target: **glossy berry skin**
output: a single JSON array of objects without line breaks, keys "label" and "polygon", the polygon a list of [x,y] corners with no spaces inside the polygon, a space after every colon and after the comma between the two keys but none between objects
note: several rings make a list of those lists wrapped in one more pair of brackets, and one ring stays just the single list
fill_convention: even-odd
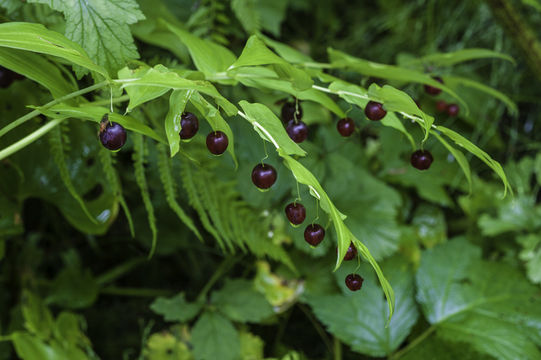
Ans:
[{"label": "glossy berry skin", "polygon": [[125,144],[127,137],[126,131],[123,126],[119,124],[114,122],[110,122],[106,120],[107,124],[100,129],[99,136],[101,142],[104,147],[110,150],[118,150]]},{"label": "glossy berry skin", "polygon": [[319,244],[323,241],[325,235],[325,231],[323,227],[321,225],[317,224],[311,224],[306,227],[306,228],[304,232],[304,237],[306,242],[313,246],[317,246]]},{"label": "glossy berry skin", "polygon": [[449,116],[450,116],[454,117],[458,115],[459,111],[459,106],[456,104],[449,104],[446,109]]},{"label": "glossy berry skin", "polygon": [[374,121],[378,121],[382,119],[386,116],[387,111],[384,109],[382,104],[374,101],[369,101],[366,106],[364,112],[366,117],[370,120]]},{"label": "glossy berry skin", "polygon": [[296,116],[296,120],[300,120],[302,117],[303,113],[301,105],[294,102],[287,102],[282,106],[281,113],[281,117],[283,121],[287,123],[292,120],[295,120],[295,114]]},{"label": "glossy berry skin", "polygon": [[411,162],[412,166],[420,170],[427,170],[431,165],[433,161],[433,157],[429,151],[425,150],[418,150],[411,154]]},{"label": "glossy berry skin", "polygon": [[198,119],[193,113],[187,112],[181,115],[181,130],[179,135],[181,139],[186,140],[193,138],[196,134],[199,128]]},{"label": "glossy berry skin", "polygon": [[[436,87],[434,87],[430,85],[424,85],[425,92],[430,95],[431,95],[435,96],[440,94],[442,91],[442,90]],[[433,77],[434,80],[439,82],[443,84],[443,80],[439,77],[435,76],[437,77]]]},{"label": "glossy berry skin", "polygon": [[298,203],[289,203],[285,208],[285,210],[286,216],[291,224],[296,225],[300,225],[305,220],[306,216],[306,210],[304,206],[302,204]]},{"label": "glossy berry skin", "polygon": [[344,258],[345,261],[353,260],[357,255],[357,250],[353,244],[354,243],[350,243],[350,244]]},{"label": "glossy berry skin", "polygon": [[443,112],[447,111],[447,106],[448,106],[446,102],[442,100],[438,100],[436,103],[436,108],[438,112]]},{"label": "glossy berry skin", "polygon": [[341,136],[345,137],[349,137],[350,136],[354,133],[355,129],[355,124],[352,118],[345,118],[340,120],[339,120],[337,124],[337,129]]},{"label": "glossy berry skin", "polygon": [[219,155],[223,154],[226,150],[228,146],[228,138],[226,134],[220,131],[214,131],[209,133],[206,139],[206,144],[208,149],[211,153],[215,155]]},{"label": "glossy berry skin", "polygon": [[361,289],[364,280],[360,275],[356,274],[350,274],[346,276],[345,281],[346,286],[352,291],[357,291]]},{"label": "glossy berry skin", "polygon": [[276,181],[277,177],[277,173],[275,169],[271,165],[265,164],[260,163],[255,166],[252,171],[252,181],[257,188],[262,189],[269,189]]},{"label": "glossy berry skin", "polygon": [[289,136],[293,141],[297,143],[301,143],[307,139],[308,135],[308,126],[304,123],[305,122],[292,120],[287,123],[286,130]]}]

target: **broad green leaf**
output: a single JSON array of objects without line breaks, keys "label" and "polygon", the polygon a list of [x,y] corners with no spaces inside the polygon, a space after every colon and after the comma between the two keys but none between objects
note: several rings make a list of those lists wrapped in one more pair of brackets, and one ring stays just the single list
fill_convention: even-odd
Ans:
[{"label": "broad green leaf", "polygon": [[84,348],[90,345],[90,342],[83,332],[81,328],[86,325],[85,320],[82,316],[70,312],[64,311],[57,316],[55,323],[55,338],[60,339],[69,347],[75,347],[79,346]]},{"label": "broad green leaf", "polygon": [[24,321],[24,325],[27,330],[39,338],[45,340],[51,337],[54,326],[54,320],[50,310],[46,306],[41,298],[29,291],[24,291],[22,301],[22,313]]},{"label": "broad green leaf", "polygon": [[[93,121],[99,124],[104,114],[108,114],[110,110],[107,108],[95,106],[85,106],[75,107],[62,104],[59,104],[42,111],[45,115],[53,118],[60,117],[67,117],[75,119],[81,119]],[[113,122],[117,122],[128,130],[131,130],[152,138],[160,142],[165,143],[165,140],[152,129],[139,121],[129,116],[125,116],[114,113],[109,113],[109,120]],[[97,126],[95,130],[99,130]]]},{"label": "broad green leaf", "polygon": [[203,305],[203,302],[198,302],[190,303],[186,301],[184,293],[180,293],[177,295],[170,298],[159,297],[150,305],[150,309],[155,313],[163,316],[165,321],[176,322],[187,322],[194,318],[200,311]]},{"label": "broad green leaf", "polygon": [[23,4],[24,3],[18,0],[0,0],[0,6],[6,9],[7,16],[12,14],[20,8]]},{"label": "broad green leaf", "polygon": [[466,343],[461,343],[459,344],[448,342],[436,336],[429,336],[398,359],[405,360],[433,360],[436,353],[439,360],[494,360],[494,357],[477,352],[472,346]]},{"label": "broad green leaf", "polygon": [[393,87],[388,85],[381,87],[374,83],[368,88],[368,95],[382,103],[384,107],[387,111],[391,111],[408,114],[414,116],[418,116],[422,121],[422,127],[424,128],[425,136],[423,141],[426,141],[430,132],[434,119],[433,117],[424,113],[415,103],[408,94]]},{"label": "broad green leaf", "polygon": [[40,53],[59,57],[90,70],[98,73],[108,78],[107,70],[93,62],[81,46],[58,33],[53,31],[47,30],[43,25],[39,24],[12,22],[0,24],[0,47],[6,47]]},{"label": "broad green leaf", "polygon": [[58,67],[54,65],[43,57],[33,53],[19,50],[12,49],[0,48],[0,64],[4,67],[23,75],[28,78],[38,83],[48,89],[55,98],[65,95],[76,90],[75,84],[68,82],[64,77]]},{"label": "broad green leaf", "polygon": [[534,283],[541,284],[541,237],[537,234],[529,234],[517,237],[517,241],[523,248],[519,254],[519,258],[526,263],[526,267],[528,278]]},{"label": "broad green leaf", "polygon": [[275,72],[277,73],[279,77],[292,83],[293,88],[300,91],[310,89],[313,84],[311,77],[304,71],[293,66],[267,48],[264,42],[256,35],[252,35],[248,40],[239,58],[227,69],[230,70],[240,67],[249,66],[268,65],[272,64]]},{"label": "broad green leaf", "polygon": [[172,157],[179,152],[180,146],[181,117],[184,111],[186,105],[190,98],[195,93],[190,90],[175,90],[170,94],[169,105],[169,109],[165,119],[165,131],[170,149],[170,156]]},{"label": "broad green leaf", "polygon": [[231,0],[231,8],[246,32],[250,34],[253,34],[261,29],[261,21],[260,14],[257,10],[256,5],[256,0]]},{"label": "broad green leaf", "polygon": [[267,106],[257,103],[249,103],[243,100],[238,103],[244,111],[246,116],[246,120],[250,122],[263,139],[272,143],[276,148],[278,150],[287,155],[297,155],[304,156],[306,153],[300,146],[291,140],[284,128],[281,122]]},{"label": "broad green leaf", "polygon": [[404,134],[409,141],[413,150],[417,147],[415,141],[412,136],[407,130],[402,122],[395,114],[391,112],[392,113],[387,113],[387,114],[381,121],[381,123],[385,126],[393,128]]},{"label": "broad green leaf", "polygon": [[470,194],[472,191],[472,182],[471,171],[468,160],[466,158],[463,153],[459,150],[450,145],[447,141],[436,132],[431,129],[431,134],[436,137],[441,144],[452,154],[461,168],[465,176],[468,183]]},{"label": "broad green leaf", "polygon": [[483,235],[488,236],[495,236],[510,232],[534,232],[541,227],[541,207],[536,207],[534,198],[530,196],[516,196],[518,197],[508,199],[498,204],[497,212],[496,216],[492,216],[487,213],[482,214],[479,218],[478,223]]},{"label": "broad green leaf", "polygon": [[235,155],[235,139],[234,134],[229,125],[223,118],[220,113],[218,109],[217,109],[200,95],[198,92],[194,92],[190,98],[190,102],[194,105],[207,121],[211,127],[213,131],[221,131],[226,134],[228,140],[228,144],[227,150],[231,155],[236,166],[238,167],[238,163],[237,159]]},{"label": "broad green leaf", "polygon": [[24,332],[16,332],[11,335],[11,337],[15,351],[20,359],[25,360],[69,360],[62,354],[60,354],[38,338]]},{"label": "broad green leaf", "polygon": [[519,271],[505,264],[485,261],[480,258],[481,250],[462,239],[456,239],[427,251],[423,254],[417,276],[418,294],[417,298],[427,319],[436,329],[437,334],[449,341],[467,342],[480,352],[489,354],[499,359],[536,359],[541,357],[541,353],[537,347],[541,342],[539,331],[541,324],[541,301],[538,296],[539,290],[530,284]]},{"label": "broad green leaf", "polygon": [[216,305],[220,312],[232,320],[238,322],[251,322],[258,323],[274,314],[272,307],[263,295],[255,290],[254,282],[247,280],[240,279],[236,280],[227,280],[223,288],[218,291],[213,292],[211,300],[214,305]]},{"label": "broad green leaf", "polygon": [[514,193],[508,181],[505,173],[502,167],[498,162],[494,160],[484,151],[456,132],[452,130],[442,126],[437,126],[437,130],[452,140],[457,144],[478,158],[491,168],[500,178],[502,180],[504,187],[504,196],[506,195],[508,190],[512,193]]},{"label": "broad green leaf", "polygon": [[434,53],[420,58],[405,62],[404,65],[407,65],[419,63],[428,63],[437,66],[452,66],[462,62],[480,59],[493,58],[505,60],[515,64],[514,59],[510,56],[493,50],[478,48],[471,48],[469,49],[463,49],[447,53]]},{"label": "broad green leaf", "polygon": [[55,304],[63,308],[74,309],[85,308],[91,306],[97,299],[99,290],[97,282],[88,269],[84,270],[77,266],[69,266],[61,270],[52,283],[50,291],[46,300],[48,304]]},{"label": "broad green leaf", "polygon": [[385,272],[395,291],[397,304],[393,317],[387,327],[387,318],[389,311],[383,292],[377,284],[376,277],[368,266],[362,266],[359,272],[365,280],[360,291],[353,293],[344,286],[344,279],[347,274],[353,272],[356,265],[352,264],[343,265],[336,273],[336,277],[343,291],[341,295],[324,295],[308,296],[307,299],[317,318],[325,324],[329,332],[351,347],[354,351],[374,357],[385,357],[394,352],[406,338],[417,321],[418,313],[415,301],[412,270],[408,264],[399,258],[391,258],[382,265]]},{"label": "broad green leaf", "polygon": [[443,78],[445,83],[451,87],[456,88],[459,86],[469,87],[478,90],[487,94],[505,103],[509,110],[513,114],[517,114],[518,110],[517,105],[508,96],[501,92],[493,88],[476,81],[467,78],[455,76],[444,76]]},{"label": "broad green leaf", "polygon": [[[126,91],[129,96],[129,103],[127,108],[126,113],[130,112],[136,107],[144,103],[159,97],[167,93],[170,89],[165,88],[161,87],[145,86],[139,86],[135,87],[127,87]],[[119,79],[139,78],[146,74],[151,68],[144,66],[146,67],[141,67],[135,70],[132,70],[127,67],[124,68],[119,71],[118,74]]]},{"label": "broad green leaf", "polygon": [[164,25],[173,33],[185,44],[189,51],[196,68],[207,75],[213,75],[219,72],[226,71],[229,66],[235,62],[236,58],[234,54],[231,51],[224,47],[211,41],[202,39],[170,23],[163,21]]},{"label": "broad green leaf", "polygon": [[429,75],[414,70],[403,68],[396,66],[377,63],[354,57],[340,51],[329,48],[328,51],[332,66],[336,68],[344,68],[353,70],[363,75],[399,81],[419,83],[433,86],[439,88],[453,97],[458,100],[467,112],[468,106],[466,102],[462,99],[451,89],[435,80]]},{"label": "broad green leaf", "polygon": [[264,343],[262,339],[258,336],[251,333],[242,330],[239,334],[240,339],[241,353],[241,360],[264,360]]},{"label": "broad green leaf", "polygon": [[143,351],[144,359],[147,360],[193,360],[193,357],[187,343],[187,339],[181,337],[186,331],[187,329],[174,327],[170,330],[177,330],[172,332],[163,331],[151,335],[146,342],[146,346]]},{"label": "broad green leaf", "polygon": [[431,248],[438,244],[443,243],[447,240],[447,228],[444,214],[440,207],[426,204],[420,204],[415,210],[413,214],[413,218],[411,222],[412,229],[415,233],[418,242],[426,248]]},{"label": "broad green leaf", "polygon": [[48,5],[55,10],[62,12],[66,19],[66,37],[82,46],[93,61],[108,70],[109,74],[113,74],[125,65],[126,61],[138,58],[139,56],[130,31],[129,25],[145,18],[135,0],[92,0],[82,1],[60,0],[27,0],[31,3],[39,3]]},{"label": "broad green leaf", "polygon": [[206,360],[210,359],[231,360],[238,360],[240,353],[240,343],[239,334],[231,322],[218,313],[214,312],[205,312],[198,320],[195,324],[192,330],[192,336],[193,352],[195,360]]},{"label": "broad green leaf", "polygon": [[115,81],[120,84],[124,88],[145,86],[158,87],[176,90],[196,90],[204,94],[209,95],[214,98],[218,105],[224,108],[224,109],[229,116],[235,115],[237,112],[237,108],[219,93],[216,89],[210,82],[198,80],[191,80],[181,77],[178,73],[169,70],[161,65],[159,65],[147,71],[141,78],[121,79]]}]

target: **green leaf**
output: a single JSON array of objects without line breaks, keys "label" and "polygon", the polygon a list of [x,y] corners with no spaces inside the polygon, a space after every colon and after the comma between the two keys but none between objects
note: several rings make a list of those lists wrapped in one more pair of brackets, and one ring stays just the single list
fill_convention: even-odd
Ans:
[{"label": "green leaf", "polygon": [[417,274],[418,298],[426,318],[436,329],[437,334],[449,341],[467,342],[480,352],[489,354],[499,359],[536,359],[541,357],[541,353],[536,345],[541,344],[541,337],[538,330],[541,325],[541,301],[538,295],[539,290],[528,282],[520,272],[505,264],[480,260],[481,250],[460,238],[426,251],[422,256],[421,263]]},{"label": "green leaf", "polygon": [[462,147],[478,158],[486,164],[499,176],[503,183],[504,187],[504,196],[506,195],[508,190],[512,193],[514,193],[508,181],[505,173],[502,167],[498,162],[494,160],[484,151],[456,132],[452,130],[442,126],[437,126],[437,130],[452,140],[458,145]]},{"label": "green leaf", "polygon": [[284,20],[286,18],[288,6],[290,1],[288,0],[256,0],[256,10],[259,12],[260,16],[261,27],[277,37],[279,37],[281,32],[281,24]]},{"label": "green leaf", "polygon": [[257,35],[270,47],[285,60],[291,63],[298,63],[313,62],[314,60],[309,56],[287,45],[280,42],[274,40],[262,34]]},{"label": "green leaf", "polygon": [[213,131],[221,131],[227,135],[228,141],[228,145],[227,150],[232,157],[237,168],[239,164],[235,155],[235,139],[234,134],[229,125],[223,118],[220,113],[218,109],[217,109],[200,95],[199,93],[195,92],[189,99],[190,101],[198,110],[204,117],[207,121],[211,127]]},{"label": "green leaf", "polygon": [[202,39],[170,23],[163,21],[164,25],[173,33],[185,44],[189,51],[195,66],[199,70],[206,74],[205,75],[210,76],[220,72],[226,71],[229,66],[236,61],[236,57],[232,52],[226,48],[211,41]]},{"label": "green leaf", "polygon": [[493,50],[478,48],[472,48],[468,49],[463,49],[447,53],[434,53],[417,59],[413,59],[404,63],[406,66],[419,63],[427,64],[428,63],[437,66],[452,66],[462,62],[480,59],[500,59],[508,61],[515,64],[514,59],[510,56]]},{"label": "green leaf", "polygon": [[429,75],[414,70],[403,68],[396,66],[377,63],[354,57],[340,51],[329,48],[328,51],[332,66],[336,68],[343,68],[350,69],[363,75],[399,81],[419,83],[433,86],[439,88],[453,97],[458,100],[467,112],[468,106],[466,102],[462,99],[451,89],[435,80]]},{"label": "green leaf", "polygon": [[169,109],[165,119],[165,132],[169,143],[170,151],[170,156],[172,157],[178,153],[180,146],[181,117],[184,112],[185,107],[189,99],[195,93],[191,90],[174,90],[171,94],[169,101]]},{"label": "green leaf", "polygon": [[36,295],[28,291],[24,291],[22,301],[22,313],[24,321],[24,325],[27,330],[41,339],[45,340],[51,337],[54,326],[54,319],[49,309],[45,305],[42,299],[41,299]]},{"label": "green leaf", "polygon": [[485,93],[503,102],[507,107],[512,114],[518,114],[518,109],[516,104],[508,96],[501,92],[493,88],[471,79],[455,76],[444,76],[443,78],[445,83],[451,87],[456,88],[459,86],[469,87],[480,91]]},{"label": "green leaf", "polygon": [[240,339],[241,353],[241,360],[264,360],[264,343],[262,339],[258,336],[251,333],[245,331],[241,331],[239,335]]},{"label": "green leaf", "polygon": [[47,60],[43,57],[36,54],[24,51],[12,49],[0,48],[0,64],[5,67],[26,77],[38,83],[48,89],[55,98],[57,98],[77,90],[75,84],[68,82],[59,69],[59,68]]},{"label": "green leaf", "polygon": [[150,193],[145,174],[145,170],[144,166],[145,162],[145,141],[142,135],[136,133],[133,138],[134,150],[132,157],[134,164],[134,175],[142,197],[152,235],[151,245],[151,249],[149,253],[149,259],[152,257],[156,249],[157,243],[157,236],[158,230],[156,224],[156,218],[152,201],[150,197]]},{"label": "green leaf", "polygon": [[84,49],[76,43],[67,39],[62,35],[53,31],[47,30],[43,25],[39,24],[12,22],[0,24],[0,47],[5,47],[35,52],[59,57],[90,70],[98,73],[108,78],[107,70],[100,66],[95,64],[88,56]]},{"label": "green leaf", "polygon": [[145,87],[151,86],[177,90],[196,90],[204,94],[212,96],[219,106],[223,107],[226,112],[229,116],[235,115],[238,111],[236,107],[219,93],[216,89],[210,82],[199,80],[190,80],[182,77],[177,73],[168,69],[161,65],[155,67],[150,69],[141,78],[125,79],[120,79],[115,81],[121,84],[123,88],[136,87],[144,86]]},{"label": "green leaf", "polygon": [[25,360],[68,360],[67,358],[59,354],[41,340],[27,333],[21,332],[16,332],[11,335],[12,342],[16,352],[20,359]]},{"label": "green leaf", "polygon": [[138,53],[132,38],[129,25],[145,18],[135,0],[91,0],[74,2],[69,0],[27,0],[31,3],[39,3],[48,5],[55,10],[62,12],[66,19],[66,37],[82,46],[94,62],[103,67],[111,74],[123,67],[127,61],[138,58]]},{"label": "green leaf", "polygon": [[262,104],[256,103],[249,103],[243,100],[238,103],[244,111],[246,116],[246,118],[254,127],[254,128],[264,140],[272,143],[276,148],[278,150],[287,155],[297,155],[304,156],[306,153],[300,146],[291,140],[280,121],[269,108]]},{"label": "green leaf", "polygon": [[399,258],[393,258],[385,262],[382,266],[395,291],[397,307],[390,323],[387,328],[387,318],[389,310],[381,289],[377,284],[376,277],[368,266],[363,266],[359,272],[365,279],[362,289],[354,294],[344,286],[343,280],[347,274],[354,271],[355,265],[351,264],[344,265],[336,272],[336,277],[343,290],[343,294],[337,295],[326,295],[308,296],[307,299],[317,318],[325,324],[329,332],[350,346],[355,351],[374,357],[385,357],[394,352],[406,338],[417,321],[418,313],[414,297],[413,275],[410,266],[404,261]]},{"label": "green leaf", "polygon": [[[127,108],[126,113],[130,112],[136,107],[144,103],[159,97],[167,93],[170,89],[165,88],[161,87],[145,86],[139,86],[135,87],[127,87],[126,91],[129,96],[129,103]],[[135,70],[132,70],[127,67],[121,69],[118,73],[119,79],[124,79],[137,78],[141,77],[147,73],[152,68],[146,67],[141,67]]]},{"label": "green leaf", "polygon": [[539,284],[541,283],[541,237],[537,234],[530,234],[517,237],[517,242],[522,245],[523,248],[519,254],[519,258],[526,263],[526,268],[528,277],[531,282]]},{"label": "green leaf", "polygon": [[143,350],[144,360],[193,360],[193,357],[189,348],[188,347],[188,339],[183,338],[183,335],[188,331],[184,328],[180,327],[172,327],[173,333],[165,331],[153,334],[148,338],[145,349]]},{"label": "green leaf", "polygon": [[255,290],[254,284],[252,281],[241,279],[235,280],[227,280],[223,288],[218,291],[213,292],[211,300],[217,307],[220,311],[230,319],[237,322],[249,322],[258,323],[274,314],[272,307],[263,295]]},{"label": "green leaf", "polygon": [[[160,136],[151,128],[130,116],[125,116],[114,113],[109,113],[109,109],[103,107],[93,106],[83,106],[76,107],[63,104],[59,104],[44,110],[38,107],[37,109],[47,116],[52,118],[67,117],[77,119],[90,120],[99,124],[105,114],[109,114],[109,120],[113,122],[117,122],[128,130],[131,130],[152,138],[160,142],[165,143],[165,140]],[[95,130],[99,130],[97,126]]]},{"label": "green leaf", "polygon": [[310,89],[314,83],[311,78],[306,72],[291,65],[270,50],[260,38],[256,35],[252,35],[248,40],[239,58],[230,66],[228,70],[231,70],[239,67],[265,65],[273,64],[275,72],[277,73],[279,77],[292,83],[293,88],[300,91]]},{"label": "green leaf", "polygon": [[446,149],[450,152],[457,161],[465,176],[468,183],[470,194],[472,191],[472,182],[471,171],[468,160],[466,158],[463,153],[459,150],[450,145],[447,141],[436,132],[431,130],[431,134],[436,137],[440,143],[442,143]]},{"label": "green leaf", "polygon": [[190,303],[185,300],[185,296],[182,292],[175,296],[170,298],[159,297],[150,305],[150,309],[155,313],[163,316],[165,321],[174,322],[187,322],[196,317],[202,308],[203,304],[202,302],[198,302]]},{"label": "green leaf", "polygon": [[260,15],[256,7],[256,0],[231,0],[231,8],[235,14],[237,18],[247,33],[252,34],[260,30],[261,26],[260,25],[261,20]]},{"label": "green leaf", "polygon": [[85,308],[90,306],[97,300],[99,289],[97,282],[88,269],[84,270],[77,266],[69,266],[60,271],[54,280],[49,294],[46,300],[48,304],[55,304],[64,308],[73,309]]},{"label": "green leaf", "polygon": [[240,353],[240,342],[239,335],[232,323],[221,315],[215,312],[205,312],[197,321],[192,330],[192,336],[193,352],[195,360],[206,360],[210,359],[231,360],[238,360]]}]

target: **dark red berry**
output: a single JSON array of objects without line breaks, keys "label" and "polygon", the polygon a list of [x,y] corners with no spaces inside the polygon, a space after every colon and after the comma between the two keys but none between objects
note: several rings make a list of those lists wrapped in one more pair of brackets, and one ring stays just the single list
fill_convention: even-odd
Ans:
[{"label": "dark red berry", "polygon": [[180,138],[184,140],[190,139],[195,136],[199,128],[198,119],[193,113],[187,112],[181,115],[181,125]]},{"label": "dark red berry", "polygon": [[447,109],[447,103],[443,100],[438,100],[436,103],[436,108],[438,112],[445,112]]},{"label": "dark red berry", "polygon": [[356,274],[350,274],[346,276],[345,281],[346,286],[352,291],[357,291],[361,289],[364,280],[360,275]]},{"label": "dark red berry", "polygon": [[282,107],[281,112],[281,116],[283,121],[287,123],[292,120],[300,120],[302,117],[303,113],[301,105],[299,103],[291,102],[286,102]]},{"label": "dark red berry", "polygon": [[369,101],[366,106],[364,111],[367,118],[373,121],[378,121],[382,119],[386,115],[387,111],[384,109],[382,104],[374,101]]},{"label": "dark red berry", "polygon": [[433,161],[433,157],[431,153],[429,151],[425,150],[418,150],[411,154],[411,164],[416,168],[420,170],[424,170],[428,169],[431,165]]},{"label": "dark red berry", "polygon": [[306,228],[304,232],[304,237],[306,241],[306,242],[313,246],[316,246],[323,241],[325,235],[325,231],[323,227],[321,225],[317,224],[311,224],[306,227]]},{"label": "dark red berry", "polygon": [[0,66],[0,88],[7,88],[12,84],[15,79],[14,75],[15,73],[8,69]]},{"label": "dark red berry", "polygon": [[354,243],[350,243],[350,244],[344,257],[345,262],[346,261],[353,260],[357,255],[357,250],[353,244]]},{"label": "dark red berry", "polygon": [[337,129],[341,136],[346,137],[348,137],[352,135],[355,129],[355,125],[354,121],[350,118],[346,118],[339,120],[337,124]]},{"label": "dark red berry", "polygon": [[[442,90],[439,88],[428,85],[425,84],[424,87],[426,93],[432,95],[438,95],[440,94]],[[441,77],[436,77],[433,77],[434,80],[439,82],[443,84],[443,81]]]},{"label": "dark red berry", "polygon": [[308,129],[307,125],[303,122],[299,120],[299,121],[292,120],[287,123],[286,130],[289,136],[293,141],[297,143],[301,143],[306,140],[306,139],[308,135]]},{"label": "dark red berry", "polygon": [[289,203],[285,208],[286,217],[287,217],[291,224],[295,225],[299,225],[300,224],[305,220],[306,216],[306,210],[304,206],[302,204],[298,203]]},{"label": "dark red berry", "polygon": [[104,147],[110,150],[118,150],[126,143],[127,133],[123,126],[117,123],[113,122],[109,122],[107,117],[104,117],[104,121],[103,119],[102,122],[99,134],[100,141]]},{"label": "dark red berry", "polygon": [[447,107],[447,111],[448,115],[453,117],[458,115],[459,111],[459,106],[456,104],[449,104]]},{"label": "dark red berry", "polygon": [[252,171],[252,181],[257,188],[264,189],[269,189],[275,182],[277,178],[277,173],[275,169],[271,165],[265,164],[260,163],[255,166]]},{"label": "dark red berry", "polygon": [[228,139],[226,134],[221,131],[214,131],[209,133],[206,139],[206,144],[208,149],[211,153],[215,155],[219,155],[223,154],[226,150],[228,146]]}]

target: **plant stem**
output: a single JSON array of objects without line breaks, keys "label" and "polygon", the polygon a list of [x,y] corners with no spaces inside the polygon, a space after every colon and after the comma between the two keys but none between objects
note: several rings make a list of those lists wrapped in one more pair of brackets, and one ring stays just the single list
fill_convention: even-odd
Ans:
[{"label": "plant stem", "polygon": [[27,146],[38,139],[45,134],[50,131],[64,120],[64,117],[59,119],[55,119],[49,122],[32,133],[21,139],[15,143],[11,145],[0,151],[0,160],[1,160],[9,156]]},{"label": "plant stem", "polygon": [[333,339],[334,345],[334,360],[342,360],[342,348],[340,340],[339,340],[335,335]]},{"label": "plant stem", "polygon": [[[104,81],[99,83],[77,91],[71,93],[54,100],[40,107],[43,110],[65,101],[76,97],[93,91],[101,88],[108,85],[109,81]],[[1,137],[11,130],[23,124],[27,121],[39,115],[42,112],[38,109],[37,109],[15,120],[0,130],[0,137]]]},{"label": "plant stem", "polygon": [[233,255],[224,259],[220,264],[212,276],[208,281],[201,291],[197,297],[197,301],[203,301],[205,298],[208,292],[212,287],[215,283],[217,281],[238,261]]},{"label": "plant stem", "polygon": [[127,273],[137,266],[145,262],[147,258],[143,257],[139,257],[137,258],[131,259],[107,271],[101,275],[96,278],[97,283],[100,285],[104,285],[113,281],[119,278]]},{"label": "plant stem", "polygon": [[[104,105],[108,105],[111,103],[111,99],[101,99],[103,100],[99,100],[87,103],[81,104],[80,107],[93,106]],[[130,99],[129,95],[122,95],[122,96],[115,98],[113,98],[112,103],[119,103],[127,101]]]},{"label": "plant stem", "polygon": [[148,297],[169,296],[174,295],[172,291],[160,289],[139,288],[121,287],[110,286],[100,289],[100,294],[105,295],[127,296],[132,297]]},{"label": "plant stem", "polygon": [[427,338],[436,330],[436,326],[431,326],[411,342],[405,347],[399,351],[391,355],[389,358],[393,360],[400,358],[403,355],[421,343]]}]

